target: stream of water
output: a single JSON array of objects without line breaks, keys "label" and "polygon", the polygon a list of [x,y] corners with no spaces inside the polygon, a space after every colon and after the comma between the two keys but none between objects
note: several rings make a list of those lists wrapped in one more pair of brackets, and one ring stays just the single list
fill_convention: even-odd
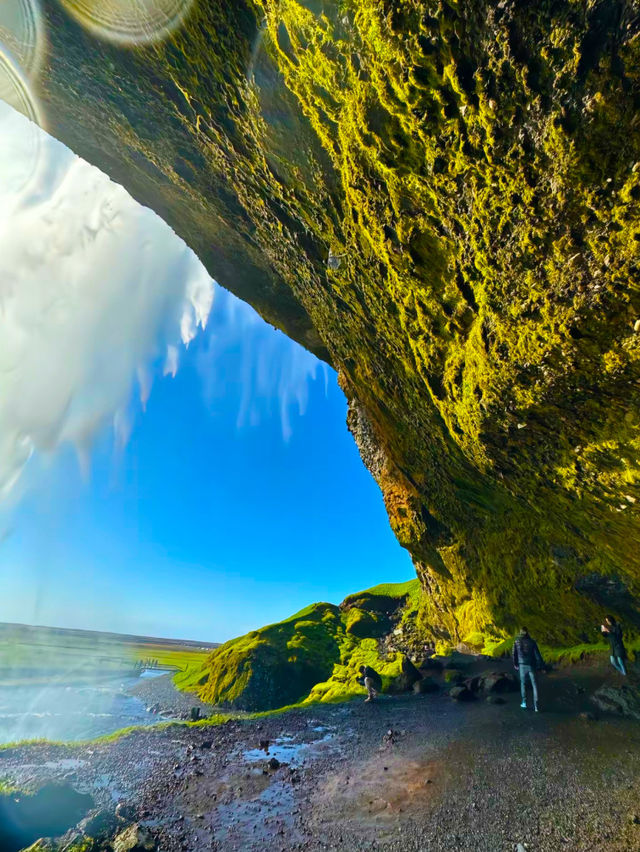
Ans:
[{"label": "stream of water", "polygon": [[[7,743],[26,739],[73,740],[89,739],[107,734],[131,725],[155,724],[158,720],[157,715],[149,713],[141,700],[127,693],[127,689],[140,681],[138,676],[102,678],[97,676],[92,682],[78,684],[68,683],[0,685],[0,743]],[[150,677],[167,673],[163,671],[144,671],[141,677]]]}]

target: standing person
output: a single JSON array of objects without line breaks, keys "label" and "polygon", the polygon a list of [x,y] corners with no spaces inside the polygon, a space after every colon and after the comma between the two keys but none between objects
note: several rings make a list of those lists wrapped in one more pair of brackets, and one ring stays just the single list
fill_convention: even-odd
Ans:
[{"label": "standing person", "polygon": [[382,683],[380,675],[378,674],[376,670],[369,666],[362,665],[359,670],[362,677],[361,681],[367,690],[368,696],[365,700],[366,703],[376,698],[378,691],[380,691]]},{"label": "standing person", "polygon": [[606,616],[604,622],[601,626],[601,631],[604,636],[608,638],[610,645],[610,660],[613,666],[624,676],[626,676],[625,660],[627,656],[626,650],[623,641],[621,624],[617,623],[613,616]]},{"label": "standing person", "polygon": [[523,627],[513,643],[513,660],[514,666],[519,672],[521,688],[521,708],[527,709],[526,694],[526,679],[528,674],[532,686],[534,711],[538,713],[538,694],[535,670],[544,668],[544,662],[536,642],[530,635],[527,628]]}]

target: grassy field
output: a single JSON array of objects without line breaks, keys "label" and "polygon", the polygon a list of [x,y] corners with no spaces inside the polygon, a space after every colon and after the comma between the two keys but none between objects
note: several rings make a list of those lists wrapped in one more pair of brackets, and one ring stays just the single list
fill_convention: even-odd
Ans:
[{"label": "grassy field", "polygon": [[191,667],[200,665],[215,644],[203,645],[193,642],[84,631],[10,624],[0,624],[0,684],[47,682],[54,680],[72,680],[76,682],[103,677],[118,676],[129,673],[134,674],[138,665],[152,661],[155,666],[186,673]]}]

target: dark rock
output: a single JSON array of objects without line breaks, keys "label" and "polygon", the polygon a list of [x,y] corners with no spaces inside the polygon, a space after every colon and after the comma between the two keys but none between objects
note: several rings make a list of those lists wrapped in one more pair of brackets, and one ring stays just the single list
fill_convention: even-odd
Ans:
[{"label": "dark rock", "polygon": [[640,692],[637,687],[627,684],[622,684],[618,686],[604,685],[591,696],[591,701],[601,710],[640,720]]},{"label": "dark rock", "polygon": [[270,740],[266,739],[261,739],[259,742],[259,748],[263,750],[268,751],[270,744]]},{"label": "dark rock", "polygon": [[211,740],[204,740],[200,745],[200,749],[208,750],[212,748],[213,746],[213,741]]},{"label": "dark rock", "polygon": [[420,680],[422,676],[420,672],[406,655],[402,660],[402,673],[406,679],[408,684],[408,688],[412,688],[413,684]]},{"label": "dark rock", "polygon": [[498,694],[517,691],[519,687],[517,679],[512,673],[498,672],[494,672],[482,678],[482,690],[485,692]]},{"label": "dark rock", "polygon": [[422,678],[413,685],[413,692],[416,694],[424,694],[436,692],[439,690],[439,685],[432,677],[428,676]]},{"label": "dark rock", "polygon": [[434,657],[426,657],[420,664],[418,668],[423,671],[441,671],[443,668],[443,664],[442,660]]},{"label": "dark rock", "polygon": [[195,706],[190,709],[189,718],[190,716],[190,721],[195,722],[201,720],[201,712],[200,707]]},{"label": "dark rock", "polygon": [[77,824],[77,830],[90,837],[96,839],[100,839],[109,835],[113,834],[118,826],[118,820],[115,812],[110,809],[103,808],[91,811],[87,816]]},{"label": "dark rock", "polygon": [[458,686],[454,686],[449,692],[450,697],[458,701],[472,701],[475,697],[474,693],[465,686],[463,684]]},{"label": "dark rock", "polygon": [[122,822],[129,822],[136,818],[136,810],[133,806],[126,802],[121,801],[116,805],[115,812],[116,818]]},{"label": "dark rock", "polygon": [[113,843],[113,852],[151,852],[156,849],[156,843],[148,829],[136,824],[129,827],[117,835]]},{"label": "dark rock", "polygon": [[391,680],[386,687],[386,691],[390,694],[396,694],[394,695],[405,693],[411,691],[414,683],[414,679],[409,677],[402,672],[401,674]]},{"label": "dark rock", "polygon": [[464,676],[461,671],[453,669],[445,669],[444,673],[444,677],[445,683],[449,684],[453,683],[458,684],[462,682],[464,678]]},{"label": "dark rock", "polygon": [[481,691],[483,684],[483,679],[481,675],[477,675],[469,678],[466,678],[463,682],[466,687],[471,691],[475,693]]},{"label": "dark rock", "polygon": [[272,757],[267,763],[268,770],[269,769],[273,771],[276,770],[280,767],[281,763],[274,757]]}]

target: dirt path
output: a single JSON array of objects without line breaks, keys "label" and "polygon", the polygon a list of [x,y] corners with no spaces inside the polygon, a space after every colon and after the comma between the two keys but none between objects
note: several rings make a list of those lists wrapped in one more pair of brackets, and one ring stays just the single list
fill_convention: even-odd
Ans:
[{"label": "dirt path", "polygon": [[[83,747],[28,746],[0,752],[0,777],[35,786],[53,778],[65,779],[103,805],[123,800],[134,806],[138,818],[152,829],[163,852],[215,850],[407,850],[489,852],[524,849],[530,852],[633,852],[640,849],[640,724],[619,718],[584,719],[579,716],[594,685],[618,676],[589,669],[551,674],[541,688],[545,712],[521,711],[518,694],[508,694],[502,706],[480,701],[458,704],[445,695],[382,697],[377,703],[318,706],[257,721],[234,721],[218,727],[176,727],[142,731],[115,742]],[[261,739],[272,742],[268,754],[258,748]],[[276,758],[281,766],[269,769],[268,759]]]}]

